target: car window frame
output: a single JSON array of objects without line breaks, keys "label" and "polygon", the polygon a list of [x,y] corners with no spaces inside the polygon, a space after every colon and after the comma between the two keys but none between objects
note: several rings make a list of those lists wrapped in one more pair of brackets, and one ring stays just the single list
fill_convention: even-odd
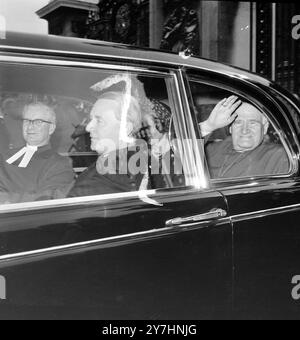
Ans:
[{"label": "car window frame", "polygon": [[[171,92],[172,97],[169,98],[172,110],[180,123],[180,129],[178,138],[182,139],[186,138],[190,138],[189,134],[191,130],[190,125],[190,112],[188,107],[182,97],[183,86],[180,65],[170,65],[155,63],[155,65],[149,65],[148,61],[143,62],[139,60],[138,63],[134,61],[130,61],[125,58],[109,61],[99,54],[98,59],[90,59],[82,58],[78,56],[74,57],[64,53],[54,56],[50,54],[40,55],[34,55],[26,50],[18,49],[17,53],[11,52],[0,53],[0,64],[11,63],[9,64],[44,66],[70,67],[92,70],[126,71],[155,76],[155,75],[172,77],[174,81],[174,87]],[[182,187],[148,190],[104,195],[100,195],[48,200],[42,201],[4,204],[0,206],[0,215],[7,213],[18,212],[27,210],[34,211],[51,209],[66,206],[76,206],[82,204],[99,204],[103,202],[118,203],[122,200],[138,199],[155,205],[160,204],[155,200],[160,197],[181,195],[185,193],[189,194],[194,193],[198,193],[200,189],[197,168],[192,152],[192,148],[188,148],[187,152],[184,153],[185,159],[193,169],[192,171],[193,177],[192,181],[195,185],[186,185]]]},{"label": "car window frame", "polygon": [[[264,88],[245,79],[233,76],[223,75],[219,73],[190,67],[185,69],[185,78],[191,110],[194,117],[194,127],[198,135],[201,135],[200,127],[196,117],[196,112],[194,104],[193,97],[189,82],[194,81],[231,92],[245,97],[263,112],[268,118],[279,136],[290,162],[290,170],[288,174],[252,176],[238,178],[212,179],[209,172],[206,156],[205,161],[208,173],[210,188],[221,189],[244,187],[262,184],[263,185],[276,181],[282,182],[284,180],[289,181],[293,180],[299,173],[299,159],[298,155],[299,149],[299,144],[295,137],[295,130],[282,107],[275,98],[268,93]],[[279,130],[279,123],[276,117],[271,111],[269,105],[276,105],[276,114],[280,113],[289,129],[289,138],[286,132]],[[257,93],[265,94],[265,100],[263,103],[257,99],[250,95],[248,91],[242,90],[243,88],[250,89]],[[294,136],[293,143],[291,143],[291,136]],[[233,83],[233,85],[228,84],[230,79]],[[234,86],[239,83],[242,87]]]}]

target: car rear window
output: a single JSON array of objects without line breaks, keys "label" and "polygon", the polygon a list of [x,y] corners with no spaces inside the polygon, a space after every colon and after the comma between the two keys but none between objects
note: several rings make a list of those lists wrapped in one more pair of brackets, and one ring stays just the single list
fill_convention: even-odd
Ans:
[{"label": "car rear window", "polygon": [[193,109],[196,113],[197,118],[200,128],[208,122],[210,126],[215,125],[207,134],[203,131],[205,138],[205,150],[207,162],[212,181],[220,180],[237,179],[259,177],[266,177],[276,175],[286,175],[290,173],[291,169],[291,165],[289,156],[281,139],[281,136],[266,112],[249,101],[247,97],[236,93],[235,91],[199,82],[195,80],[190,80],[190,86],[193,98]]}]

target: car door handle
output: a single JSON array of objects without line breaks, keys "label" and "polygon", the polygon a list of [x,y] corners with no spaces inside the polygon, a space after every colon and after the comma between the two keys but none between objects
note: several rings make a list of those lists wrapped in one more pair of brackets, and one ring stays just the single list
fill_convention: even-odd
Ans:
[{"label": "car door handle", "polygon": [[215,209],[207,213],[196,215],[189,217],[182,218],[180,217],[172,219],[167,221],[166,224],[167,227],[178,226],[185,224],[198,222],[205,221],[209,221],[221,218],[227,216],[227,212],[225,210],[221,209]]}]

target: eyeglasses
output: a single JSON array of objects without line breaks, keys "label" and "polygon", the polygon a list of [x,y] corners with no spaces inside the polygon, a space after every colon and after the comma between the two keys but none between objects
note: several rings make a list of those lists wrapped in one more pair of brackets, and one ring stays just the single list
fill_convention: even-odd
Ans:
[{"label": "eyeglasses", "polygon": [[36,127],[38,128],[42,126],[42,125],[46,123],[49,124],[53,124],[53,122],[47,121],[40,119],[31,120],[27,119],[23,119],[24,126],[25,125],[33,125],[31,126]]}]

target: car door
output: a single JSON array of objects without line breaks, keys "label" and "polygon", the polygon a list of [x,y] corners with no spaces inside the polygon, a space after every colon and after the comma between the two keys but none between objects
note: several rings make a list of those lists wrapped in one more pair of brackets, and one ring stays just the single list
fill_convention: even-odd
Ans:
[{"label": "car door", "polygon": [[[248,81],[241,81],[237,71],[235,76],[217,75],[189,70],[188,75],[192,93],[193,87],[201,85],[201,89],[206,86],[207,93],[227,96],[233,94],[255,103],[270,120],[289,156],[290,162],[290,171],[281,175],[253,176],[247,178],[211,179],[211,185],[222,193],[228,203],[230,217],[233,224],[234,302],[234,317],[240,319],[279,319],[286,318],[299,319],[300,306],[297,297],[297,286],[298,281],[300,249],[299,245],[300,235],[299,225],[300,209],[299,203],[300,193],[298,165],[299,153],[299,143],[297,137],[299,133],[299,107],[291,96],[284,97],[275,87],[269,87]],[[212,104],[204,101],[211,101],[213,96],[207,96],[206,99],[200,98],[204,104]],[[193,105],[197,107],[197,97],[193,94]],[[223,138],[221,132],[214,138]]]},{"label": "car door", "polygon": [[[289,146],[295,146],[294,152],[295,168],[289,175],[275,179],[267,178],[258,182],[251,192],[245,195],[245,189],[222,191],[228,199],[234,226],[235,272],[235,310],[237,318],[274,319],[299,319],[300,307],[295,290],[297,282],[295,278],[299,272],[299,257],[300,253],[299,242],[300,234],[299,227],[300,209],[299,205],[300,189],[298,165],[299,146],[297,138],[299,126],[294,125],[294,129],[297,133],[292,134],[291,127],[282,121],[281,125],[283,134],[288,136]],[[278,102],[278,118],[285,108],[289,121],[293,124],[293,114],[298,121],[299,111],[299,106],[288,105],[282,106],[282,111],[280,111]],[[288,104],[289,100],[275,91],[271,94]]]},{"label": "car door", "polygon": [[[195,170],[180,187],[92,196],[7,204],[3,202],[0,208],[0,274],[6,284],[6,300],[0,300],[0,318],[101,319],[199,319],[229,317],[232,303],[232,227],[227,215],[228,211],[223,195],[216,190],[197,184],[206,180],[204,171],[201,179],[195,164],[191,148],[183,146],[182,161]],[[96,72],[118,69],[119,64],[103,65],[99,61],[89,64],[62,58],[51,60],[46,55],[43,59],[1,56],[1,67],[8,67],[1,75],[10,80],[10,86],[17,84],[19,88],[6,90],[23,93],[21,87],[26,74],[31,74],[32,86],[31,93],[51,95],[56,101],[61,99],[54,91],[68,89],[62,94],[64,101],[70,90],[76,91],[76,84],[94,84]],[[150,70],[123,60],[121,66],[145,76],[159,79],[167,80],[169,102],[173,110],[178,139],[189,139],[195,142],[189,109],[185,99],[185,91],[180,72],[175,69]],[[18,76],[21,82],[13,81]]]}]

